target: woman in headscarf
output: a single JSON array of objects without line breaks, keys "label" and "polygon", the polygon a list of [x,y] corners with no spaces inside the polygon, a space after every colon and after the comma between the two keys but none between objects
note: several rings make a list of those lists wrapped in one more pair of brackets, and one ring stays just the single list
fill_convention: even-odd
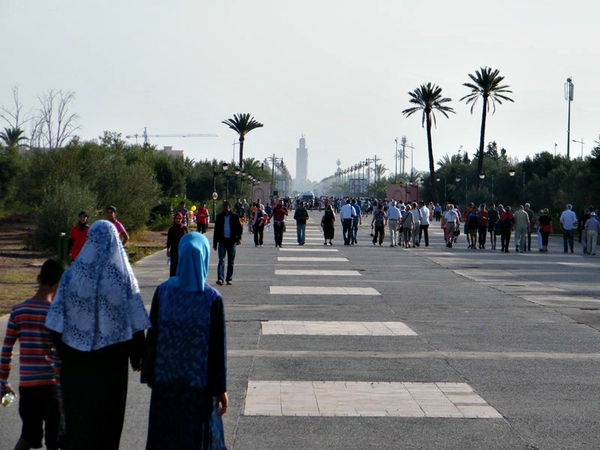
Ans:
[{"label": "woman in headscarf", "polygon": [[178,248],[181,237],[189,232],[188,227],[183,224],[183,216],[180,212],[176,212],[174,216],[174,224],[170,227],[168,231],[166,247],[167,257],[170,258],[170,270],[169,277],[176,276],[176,272],[178,263]]},{"label": "woman in headscarf", "polygon": [[147,347],[142,370],[142,380],[152,388],[147,445],[147,450],[154,449],[225,449],[224,433],[221,417],[227,410],[225,324],[223,302],[221,294],[206,283],[209,268],[210,244],[204,235],[190,232],[181,239],[179,249],[179,263],[177,275],[158,286],[153,298],[150,316],[152,327],[147,334]]},{"label": "woman in headscarf", "polygon": [[51,330],[61,362],[61,381],[65,420],[64,450],[118,450],[125,412],[128,377],[128,361],[134,370],[139,371],[144,348],[144,330],[151,325],[141,297],[137,281],[133,273],[115,226],[107,220],[96,221],[90,228],[85,245],[77,258],[64,274],[46,319],[46,327]]},{"label": "woman in headscarf", "polygon": [[321,226],[323,230],[324,236],[324,245],[333,245],[332,240],[334,238],[335,230],[335,214],[331,205],[332,204],[328,204],[322,217],[321,222]]}]

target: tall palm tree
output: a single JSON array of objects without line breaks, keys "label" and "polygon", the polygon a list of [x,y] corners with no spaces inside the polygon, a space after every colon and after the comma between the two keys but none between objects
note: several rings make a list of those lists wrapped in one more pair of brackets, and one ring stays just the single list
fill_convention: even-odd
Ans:
[{"label": "tall palm tree", "polygon": [[221,122],[239,134],[239,166],[241,170],[243,167],[243,148],[245,139],[245,135],[253,129],[263,127],[263,124],[258,122],[252,117],[250,113],[244,114],[234,114],[233,119],[228,119]]},{"label": "tall palm tree", "polygon": [[20,142],[28,139],[23,135],[24,131],[19,128],[4,128],[4,132],[0,132],[0,141],[3,141],[6,147],[10,149],[17,149]]},{"label": "tall palm tree", "polygon": [[442,89],[436,85],[429,82],[427,84],[423,84],[412,92],[408,92],[410,98],[409,102],[417,106],[403,110],[402,113],[407,117],[419,111],[422,111],[422,126],[426,128],[429,160],[429,169],[430,175],[429,179],[434,203],[438,203],[438,198],[435,180],[435,164],[432,141],[431,130],[432,123],[436,127],[436,120],[434,111],[439,111],[447,118],[449,118],[448,113],[455,113],[452,107],[445,105],[452,100],[442,96]]},{"label": "tall palm tree", "polygon": [[[493,107],[492,114],[496,111],[496,103],[500,104],[504,101],[515,102],[511,98],[506,95],[512,93],[508,85],[501,85],[505,77],[500,75],[498,70],[484,67],[472,74],[467,75],[471,78],[472,83],[463,83],[463,86],[470,88],[471,92],[460,99],[460,102],[464,100],[467,105],[471,102],[471,115],[478,99],[482,97],[482,114],[479,146],[478,155],[478,174],[483,173],[484,146],[486,125],[487,114],[490,108],[490,103]],[[479,186],[480,179],[476,178]]]}]

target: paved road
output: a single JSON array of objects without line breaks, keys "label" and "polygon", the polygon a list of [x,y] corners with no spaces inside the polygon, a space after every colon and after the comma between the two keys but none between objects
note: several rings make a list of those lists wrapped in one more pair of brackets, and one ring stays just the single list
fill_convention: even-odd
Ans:
[{"label": "paved road", "polygon": [[[238,251],[233,286],[220,287],[226,303],[228,341],[228,385],[231,407],[225,419],[228,447],[236,450],[261,449],[600,449],[600,389],[600,299],[597,281],[600,261],[579,251],[572,255],[562,253],[562,239],[552,238],[549,253],[504,254],[497,251],[467,249],[462,236],[454,250],[444,247],[439,229],[432,229],[432,246],[410,249],[373,246],[364,225],[357,246],[341,246],[341,225],[336,228],[335,246],[323,246],[316,225],[309,223],[306,245],[296,246],[293,224],[290,220],[282,249],[276,249],[269,232],[263,248],[255,248],[248,234]],[[122,449],[144,449],[149,393],[132,372]],[[134,266],[145,299],[148,303],[157,284],[167,277],[166,257],[157,253]],[[0,409],[0,450],[11,449],[19,434],[17,407]],[[216,257],[212,256],[210,276],[215,279]]]}]

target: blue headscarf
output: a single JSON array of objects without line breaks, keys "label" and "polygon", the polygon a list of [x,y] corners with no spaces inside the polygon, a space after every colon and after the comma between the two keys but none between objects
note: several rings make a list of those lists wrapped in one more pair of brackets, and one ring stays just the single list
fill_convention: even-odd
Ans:
[{"label": "blue headscarf", "polygon": [[63,275],[55,298],[51,305],[46,318],[46,327],[62,334],[62,341],[71,347],[81,351],[97,350],[117,343],[130,340],[135,332],[149,328],[151,324],[145,309],[138,285],[115,226],[109,221],[101,220],[96,222],[90,227],[85,244],[74,262]]},{"label": "blue headscarf", "polygon": [[177,273],[175,277],[171,277],[166,283],[170,286],[188,292],[203,292],[208,274],[210,254],[210,245],[208,240],[202,233],[193,232],[184,235],[179,242],[179,255],[178,260]]}]

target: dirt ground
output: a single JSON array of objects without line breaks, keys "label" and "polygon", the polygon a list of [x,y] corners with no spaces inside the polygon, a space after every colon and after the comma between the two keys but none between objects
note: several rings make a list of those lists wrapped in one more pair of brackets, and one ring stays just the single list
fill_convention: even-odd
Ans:
[{"label": "dirt ground", "polygon": [[[29,250],[32,237],[35,230],[35,223],[32,215],[14,215],[0,220],[0,315],[10,312],[12,306],[32,296],[35,292],[37,287],[36,280],[40,267],[47,258],[57,256],[51,252],[38,252]],[[131,236],[131,240],[127,245],[128,254],[132,262],[142,258],[142,257],[164,248],[166,243],[166,232],[143,231],[145,232]]]}]

